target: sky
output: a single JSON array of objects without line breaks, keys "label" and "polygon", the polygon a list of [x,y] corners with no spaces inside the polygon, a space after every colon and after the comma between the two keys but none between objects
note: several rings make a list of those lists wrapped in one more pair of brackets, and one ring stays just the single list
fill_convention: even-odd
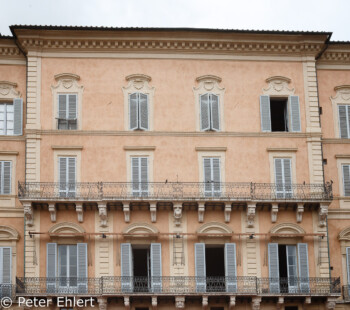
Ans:
[{"label": "sky", "polygon": [[0,15],[0,34],[5,35],[10,35],[9,25],[55,25],[127,27],[183,27],[206,28],[235,29],[318,31],[333,32],[332,40],[350,41],[350,0],[214,0],[66,0],[0,0],[3,5]]}]

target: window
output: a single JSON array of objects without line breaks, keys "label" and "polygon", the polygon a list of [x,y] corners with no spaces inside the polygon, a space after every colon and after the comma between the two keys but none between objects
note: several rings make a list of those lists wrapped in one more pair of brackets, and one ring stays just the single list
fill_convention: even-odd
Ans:
[{"label": "window", "polygon": [[22,135],[23,109],[23,103],[22,99],[14,99],[13,102],[0,102],[0,135]]},{"label": "window", "polygon": [[52,292],[81,293],[87,292],[87,243],[78,243],[74,245],[58,245],[55,243],[47,243],[47,277],[46,281],[47,285],[47,291]]},{"label": "window", "polygon": [[75,197],[76,189],[76,157],[58,157],[59,165],[59,187],[60,197]]},{"label": "window", "polygon": [[129,129],[132,130],[148,130],[149,128],[149,111],[148,96],[147,94],[139,93],[134,93],[129,95]]},{"label": "window", "polygon": [[131,173],[132,187],[132,191],[134,196],[147,196],[148,194],[148,158],[146,157],[131,157]]},{"label": "window", "polygon": [[58,129],[63,130],[76,130],[77,128],[77,94],[58,94]]},{"label": "window", "polygon": [[340,134],[340,138],[350,138],[350,106],[348,105],[338,105],[339,125]]},{"label": "window", "polygon": [[0,247],[0,296],[1,298],[6,297],[12,297],[12,290],[11,281],[12,277],[11,272],[12,268],[11,264],[12,256],[12,251],[11,247]]},{"label": "window", "polygon": [[215,196],[220,196],[221,192],[220,173],[220,158],[203,158],[204,184],[205,182],[204,187],[205,195],[210,197]]},{"label": "window", "polygon": [[5,195],[7,194],[11,194],[11,171],[12,165],[11,161],[0,161],[0,194]]},{"label": "window", "polygon": [[350,196],[350,165],[342,165],[343,178],[344,196]]},{"label": "window", "polygon": [[269,291],[275,293],[290,293],[309,292],[309,277],[308,254],[308,245],[305,243],[299,243],[296,245],[286,245],[274,243],[268,243],[269,285]]},{"label": "window", "polygon": [[160,243],[153,243],[149,246],[142,246],[132,245],[129,243],[121,243],[121,260],[122,292],[161,292],[162,288],[162,268],[161,245]]},{"label": "window", "polygon": [[220,119],[219,112],[220,114],[219,101],[219,96],[218,96],[214,94],[207,93],[200,96],[200,112],[201,126],[201,130],[204,131],[210,130],[219,131],[220,129]]},{"label": "window", "polygon": [[300,114],[299,97],[297,96],[290,96],[287,98],[279,98],[271,97],[268,95],[261,95],[260,98],[261,126],[263,132],[301,132],[301,127]]},{"label": "window", "polygon": [[235,243],[225,243],[224,246],[207,245],[204,243],[195,243],[195,265],[196,287],[197,292],[233,292],[237,292],[236,253],[236,247]]},{"label": "window", "polygon": [[279,198],[291,198],[292,196],[292,176],[291,159],[287,158],[275,158],[274,161],[275,173],[276,193],[276,197]]}]

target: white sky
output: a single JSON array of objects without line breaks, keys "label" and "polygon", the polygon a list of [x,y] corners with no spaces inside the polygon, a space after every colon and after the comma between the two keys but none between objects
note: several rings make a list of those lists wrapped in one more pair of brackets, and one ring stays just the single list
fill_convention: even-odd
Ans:
[{"label": "white sky", "polygon": [[350,0],[199,0],[50,0],[0,0],[3,5],[0,15],[0,33],[4,35],[10,35],[9,26],[14,24],[41,25],[65,25],[128,27],[187,27],[233,29],[318,31],[329,31],[333,32],[332,40],[341,40],[350,41]]}]

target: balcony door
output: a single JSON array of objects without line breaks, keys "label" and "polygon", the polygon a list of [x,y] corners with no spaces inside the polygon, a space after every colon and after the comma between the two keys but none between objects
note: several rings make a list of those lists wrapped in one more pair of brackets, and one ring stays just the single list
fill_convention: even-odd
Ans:
[{"label": "balcony door", "polygon": [[131,160],[131,168],[132,192],[133,196],[138,197],[147,197],[148,195],[148,158],[146,157],[132,157]]},{"label": "balcony door", "polygon": [[274,159],[274,163],[276,190],[276,197],[285,199],[292,198],[292,176],[291,159],[287,158],[276,158]]},{"label": "balcony door", "polygon": [[0,247],[0,298],[7,297],[12,297],[12,288],[11,284],[12,274],[11,270],[12,254],[12,249],[9,247]]},{"label": "balcony door", "polygon": [[77,271],[77,245],[58,245],[58,270],[59,284],[60,288],[77,288],[77,276],[78,278]]},{"label": "balcony door", "polygon": [[204,182],[204,188],[205,196],[208,197],[219,197],[221,194],[221,182],[220,184],[221,179],[220,162],[220,158],[204,158],[203,160]]},{"label": "balcony door", "polygon": [[60,157],[58,158],[59,162],[59,191],[60,197],[65,197],[69,198],[71,197],[75,197],[76,193],[76,158],[74,157]]}]

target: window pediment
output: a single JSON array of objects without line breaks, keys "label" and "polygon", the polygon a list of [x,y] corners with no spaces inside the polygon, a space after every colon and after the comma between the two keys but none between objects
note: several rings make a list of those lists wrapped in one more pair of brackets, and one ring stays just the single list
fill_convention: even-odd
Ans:
[{"label": "window pediment", "polygon": [[338,238],[341,241],[350,241],[350,227],[349,227],[345,229],[344,229],[339,233]]},{"label": "window pediment", "polygon": [[78,81],[80,80],[80,76],[70,73],[61,73],[54,76],[54,77],[57,82],[57,86],[52,86],[52,89],[54,89],[58,92],[71,91],[75,92],[73,91],[83,90],[83,86],[78,86]]},{"label": "window pediment", "polygon": [[263,94],[273,96],[285,96],[294,95],[295,91],[294,87],[292,89],[288,87],[288,83],[289,85],[291,83],[291,79],[281,76],[274,76],[266,79],[267,84],[268,82],[268,86],[267,88],[263,88]]},{"label": "window pediment", "polygon": [[64,223],[59,223],[55,225],[54,225],[48,230],[49,234],[65,234],[61,236],[64,237],[71,237],[75,235],[76,234],[81,234],[85,233],[85,230],[79,225],[74,223],[66,222],[62,222]]},{"label": "window pediment", "polygon": [[18,240],[19,239],[19,235],[17,231],[13,228],[6,226],[0,226],[0,241]]},{"label": "window pediment", "polygon": [[17,86],[17,83],[15,83],[7,81],[0,81],[0,98],[3,99],[11,99],[18,98],[21,96],[20,92],[16,90]]},{"label": "window pediment", "polygon": [[224,91],[224,88],[222,88],[218,85],[222,80],[221,78],[213,75],[205,75],[197,78],[196,77],[196,81],[199,83],[198,87],[194,87],[194,91],[198,91],[203,94],[204,93],[208,92],[217,93]]},{"label": "window pediment", "polygon": [[350,85],[343,85],[339,86],[336,86],[334,89],[336,93],[336,95],[331,97],[331,100],[335,100],[337,104],[338,103],[350,103]]},{"label": "window pediment", "polygon": [[275,234],[279,233],[280,234],[293,234],[297,235],[301,234],[305,234],[305,230],[303,228],[296,224],[292,223],[283,223],[275,225],[271,228],[270,233]]},{"label": "window pediment", "polygon": [[123,230],[123,234],[128,235],[135,235],[135,237],[142,237],[143,233],[147,238],[147,234],[158,234],[159,232],[157,228],[152,225],[145,223],[135,223],[128,226]]},{"label": "window pediment", "polygon": [[222,223],[216,222],[210,222],[200,226],[197,230],[197,234],[232,234],[233,232],[231,228],[227,225]]}]

